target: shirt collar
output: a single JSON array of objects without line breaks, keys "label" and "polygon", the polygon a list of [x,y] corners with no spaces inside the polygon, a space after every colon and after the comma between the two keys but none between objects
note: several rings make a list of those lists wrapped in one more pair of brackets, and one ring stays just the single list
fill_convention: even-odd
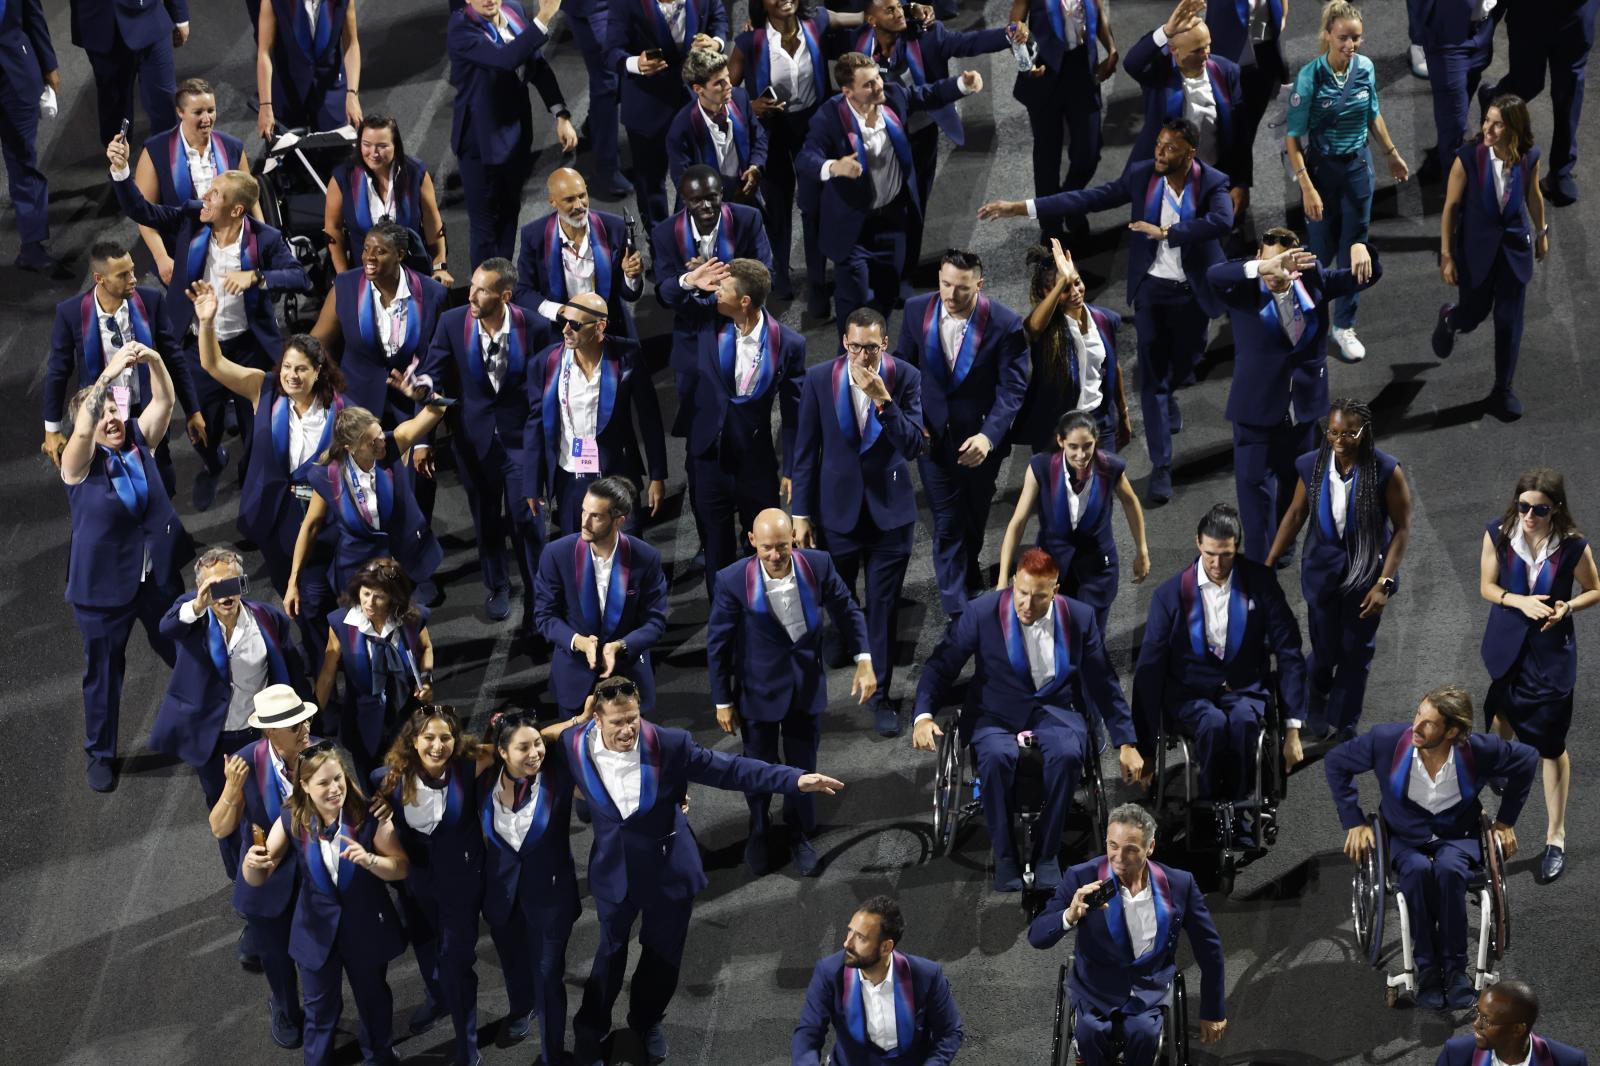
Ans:
[{"label": "shirt collar", "polygon": [[862,974],[862,981],[863,985],[875,992],[880,992],[893,987],[894,966],[893,955],[891,952],[887,965],[884,978],[881,982],[875,983]]},{"label": "shirt collar", "polygon": [[1430,774],[1419,755],[1415,762],[1417,768],[1430,782],[1436,786],[1450,779],[1453,771],[1455,760],[1455,745],[1449,745],[1446,758],[1441,766],[1437,776]]},{"label": "shirt collar", "polygon": [[697,222],[692,214],[688,214],[688,218],[691,226],[691,231],[697,241],[711,238],[717,234],[721,219],[721,212],[719,207],[717,221],[708,232],[702,233],[699,229]]},{"label": "shirt collar", "polygon": [[879,107],[878,121],[876,124],[870,123],[866,115],[862,112],[856,109],[852,103],[846,98],[846,104],[864,129],[868,128],[875,129],[882,125],[885,121],[882,113],[886,104]]},{"label": "shirt collar", "polygon": [[510,305],[506,303],[503,307],[500,326],[491,333],[482,330],[480,334],[486,340],[500,340],[508,334],[511,317]]},{"label": "shirt collar", "polygon": [[392,614],[387,620],[381,633],[375,629],[359,606],[353,606],[347,612],[344,619],[345,624],[356,626],[361,633],[379,639],[388,639],[398,627],[397,621]]},{"label": "shirt collar", "polygon": [[1219,584],[1211,580],[1205,570],[1203,564],[1197,564],[1198,577],[1197,582],[1197,587],[1213,586],[1225,593],[1230,592],[1233,575],[1231,571],[1226,579]]},{"label": "shirt collar", "polygon": [[758,316],[751,330],[747,333],[741,332],[735,322],[735,331],[736,339],[741,341],[750,340],[760,340],[766,319],[764,310],[758,310]]},{"label": "shirt collar", "polygon": [[1553,533],[1545,540],[1538,557],[1534,557],[1519,521],[1511,539],[1511,545],[1518,555],[1536,565],[1541,564],[1550,557],[1559,546],[1560,541]]},{"label": "shirt collar", "polygon": [[407,272],[403,267],[399,272],[399,279],[396,288],[394,297],[389,306],[391,307],[403,300],[409,299],[412,295],[410,291],[407,276]]}]

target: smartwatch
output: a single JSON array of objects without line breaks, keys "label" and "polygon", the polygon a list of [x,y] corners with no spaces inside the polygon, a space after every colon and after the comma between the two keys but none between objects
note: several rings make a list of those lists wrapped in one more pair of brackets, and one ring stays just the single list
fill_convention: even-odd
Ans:
[{"label": "smartwatch", "polygon": [[1396,579],[1392,577],[1384,577],[1380,579],[1379,585],[1386,596],[1392,597],[1397,591],[1398,587],[1398,583]]}]

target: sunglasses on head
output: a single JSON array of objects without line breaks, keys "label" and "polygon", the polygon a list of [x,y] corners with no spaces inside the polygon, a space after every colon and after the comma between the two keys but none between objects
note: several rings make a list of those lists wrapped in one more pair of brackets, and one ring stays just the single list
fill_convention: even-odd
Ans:
[{"label": "sunglasses on head", "polygon": [[609,701],[636,697],[639,693],[638,686],[630,679],[623,678],[603,683],[595,689],[595,694],[598,699]]},{"label": "sunglasses on head", "polygon": [[303,762],[311,759],[312,757],[326,753],[335,753],[338,749],[337,741],[333,739],[322,739],[300,752],[299,757]]},{"label": "sunglasses on head", "polygon": [[1519,500],[1516,505],[1519,513],[1525,515],[1531,513],[1539,518],[1547,518],[1553,509],[1551,504],[1535,504]]}]

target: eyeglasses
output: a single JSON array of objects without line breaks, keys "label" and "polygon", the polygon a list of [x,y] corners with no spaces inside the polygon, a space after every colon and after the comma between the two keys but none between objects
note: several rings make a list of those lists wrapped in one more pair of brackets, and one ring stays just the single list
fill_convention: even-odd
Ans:
[{"label": "eyeglasses", "polygon": [[639,693],[639,688],[632,679],[621,678],[604,682],[595,688],[595,695],[598,699],[609,701],[636,697]]},{"label": "eyeglasses", "polygon": [[1519,513],[1525,515],[1531,513],[1539,518],[1547,518],[1553,509],[1551,504],[1535,504],[1519,500],[1516,506]]},{"label": "eyeglasses", "polygon": [[878,344],[865,344],[850,342],[845,342],[843,346],[847,352],[853,355],[876,355],[885,350],[885,346]]},{"label": "eyeglasses", "polygon": [[1353,442],[1358,441],[1365,431],[1365,425],[1353,430],[1336,431],[1330,428],[1326,432],[1326,436],[1330,441],[1339,442]]}]

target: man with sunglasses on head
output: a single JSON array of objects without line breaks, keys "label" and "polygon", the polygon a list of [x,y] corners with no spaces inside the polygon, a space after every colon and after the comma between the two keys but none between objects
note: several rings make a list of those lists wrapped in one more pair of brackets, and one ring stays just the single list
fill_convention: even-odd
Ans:
[{"label": "man with sunglasses on head", "polygon": [[1275,226],[1264,233],[1255,258],[1218,263],[1207,271],[1207,280],[1228,311],[1235,344],[1235,367],[1224,414],[1233,425],[1234,478],[1244,537],[1241,551],[1252,560],[1265,561],[1279,524],[1295,494],[1297,457],[1315,448],[1315,425],[1328,408],[1327,355],[1332,302],[1373,286],[1383,274],[1381,263],[1365,243],[1350,245],[1350,268],[1323,269],[1293,230]]},{"label": "man with sunglasses on head", "polygon": [[[637,341],[609,334],[607,301],[596,292],[578,294],[563,305],[554,321],[562,339],[539,357],[527,376],[530,410],[524,437],[525,499],[535,516],[543,516],[547,505],[554,503],[559,530],[566,535],[578,533],[583,500],[589,486],[603,477],[622,476],[636,485],[648,474],[647,502],[654,517],[665,497],[666,458],[665,439],[655,391]],[[643,438],[643,456],[634,426],[635,415]],[[642,523],[635,513],[628,527],[636,532]]]},{"label": "man with sunglasses on head", "polygon": [[652,1064],[669,1058],[663,1018],[676,989],[694,898],[708,883],[685,812],[689,784],[750,793],[836,793],[844,784],[829,776],[701,748],[686,731],[659,727],[641,718],[643,692],[630,678],[607,678],[594,688],[592,721],[586,716],[564,732],[553,749],[561,752],[592,812],[594,833],[588,875],[601,932],[595,957],[573,1025],[576,1059],[580,1066],[601,1066],[614,1004],[621,990],[634,923],[640,918],[640,958],[634,976],[626,1024],[638,1035]]}]

